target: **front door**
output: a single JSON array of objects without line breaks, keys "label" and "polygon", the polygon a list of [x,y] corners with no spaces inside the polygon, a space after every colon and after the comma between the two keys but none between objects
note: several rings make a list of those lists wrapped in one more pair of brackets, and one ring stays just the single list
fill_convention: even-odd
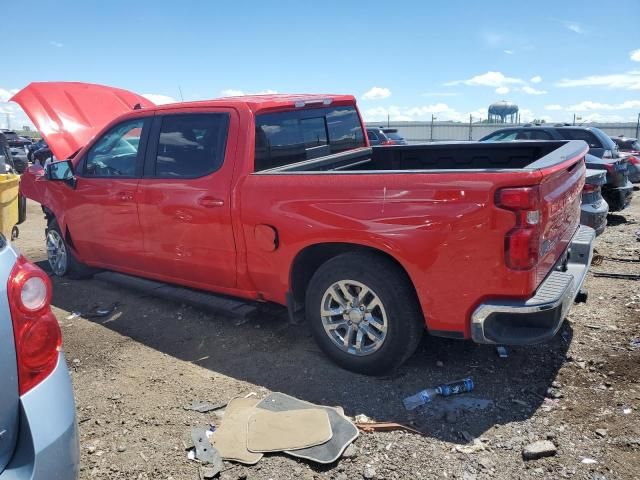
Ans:
[{"label": "front door", "polygon": [[141,267],[144,257],[143,239],[136,203],[136,191],[141,174],[146,140],[152,119],[142,117],[124,121],[110,129],[96,141],[78,165],[76,190],[71,194],[64,212],[65,225],[69,232],[74,246],[83,260],[108,268],[127,271],[137,270]]},{"label": "front door", "polygon": [[231,187],[238,130],[238,118],[236,112],[230,109],[203,110],[195,112],[191,109],[175,109],[155,116],[144,166],[144,174],[138,186],[137,200],[147,259],[146,269],[161,279],[205,289],[215,287],[234,287],[236,280],[236,252],[231,219]]}]

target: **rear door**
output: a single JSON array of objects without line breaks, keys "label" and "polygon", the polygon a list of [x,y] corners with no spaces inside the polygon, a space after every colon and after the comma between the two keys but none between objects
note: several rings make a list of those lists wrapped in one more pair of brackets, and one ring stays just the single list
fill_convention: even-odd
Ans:
[{"label": "rear door", "polygon": [[18,431],[19,405],[18,382],[14,337],[11,317],[8,304],[7,289],[7,280],[15,262],[15,255],[6,245],[6,241],[0,237],[0,367],[0,473],[3,471],[11,457],[15,446]]},{"label": "rear door", "polygon": [[202,110],[186,109],[175,109],[155,116],[144,167],[144,175],[137,189],[137,201],[143,235],[146,259],[145,270],[166,281],[180,283],[199,288],[234,287],[236,282],[236,252],[231,219],[231,188],[239,125],[238,115],[234,109],[219,108]]}]

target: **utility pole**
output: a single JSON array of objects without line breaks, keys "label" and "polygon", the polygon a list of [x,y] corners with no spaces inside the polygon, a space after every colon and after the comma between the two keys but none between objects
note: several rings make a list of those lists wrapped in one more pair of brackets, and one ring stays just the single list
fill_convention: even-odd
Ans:
[{"label": "utility pole", "polygon": [[471,141],[472,139],[472,114],[470,114],[469,119],[469,133],[468,140]]},{"label": "utility pole", "polygon": [[390,126],[390,115],[388,112],[387,117],[387,128],[391,127]]},{"label": "utility pole", "polygon": [[640,138],[640,113],[638,113],[638,116],[636,128],[636,139]]},{"label": "utility pole", "polygon": [[6,113],[6,117],[7,127],[8,130],[11,130],[10,118],[10,114],[8,113]]},{"label": "utility pole", "polygon": [[574,125],[575,127],[576,121],[576,115],[574,112],[573,116],[573,120],[572,125]]},{"label": "utility pole", "polygon": [[430,136],[430,141],[433,142],[433,136],[434,120],[437,118],[434,113],[433,115],[432,113],[431,118]]}]

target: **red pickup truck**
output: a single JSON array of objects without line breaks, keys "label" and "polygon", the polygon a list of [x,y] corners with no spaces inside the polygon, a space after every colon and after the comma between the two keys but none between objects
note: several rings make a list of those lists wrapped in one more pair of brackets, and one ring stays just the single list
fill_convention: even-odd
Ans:
[{"label": "red pickup truck", "polygon": [[592,254],[593,230],[579,225],[581,191],[584,184],[586,143],[579,141],[542,141],[507,143],[443,143],[370,148],[354,97],[345,95],[272,95],[239,97],[157,106],[140,96],[120,89],[80,83],[32,83],[14,97],[34,122],[58,159],[69,159],[48,165],[45,171],[33,167],[22,178],[22,194],[40,203],[48,220],[47,247],[51,267],[57,275],[86,273],[88,267],[106,269],[217,293],[286,305],[293,321],[304,317],[321,349],[342,367],[367,374],[380,374],[398,366],[413,353],[425,328],[433,335],[498,344],[529,344],[554,337],[573,301],[587,298],[581,290]]}]

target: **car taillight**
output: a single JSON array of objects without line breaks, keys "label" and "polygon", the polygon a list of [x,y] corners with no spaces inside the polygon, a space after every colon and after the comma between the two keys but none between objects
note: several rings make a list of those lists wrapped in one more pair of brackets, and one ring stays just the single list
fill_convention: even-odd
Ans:
[{"label": "car taillight", "polygon": [[383,141],[382,140],[381,145],[394,145],[397,143],[393,140],[389,139],[387,140]]},{"label": "car taillight", "polygon": [[538,187],[510,187],[497,190],[495,200],[497,206],[514,212],[516,219],[516,226],[508,232],[505,238],[505,260],[508,267],[517,270],[528,270],[534,267],[539,260],[540,242],[540,220],[541,216]]},{"label": "car taillight", "polygon": [[640,161],[637,157],[633,156],[632,156],[627,157],[627,158],[629,162],[630,163],[637,166],[640,166]]},{"label": "car taillight", "polygon": [[600,190],[600,185],[594,185],[585,183],[584,187],[583,188],[583,193],[591,193],[596,192]]},{"label": "car taillight", "polygon": [[51,285],[50,280],[44,272],[21,256],[17,260],[11,272],[7,286],[7,291],[14,332],[18,370],[19,390],[20,395],[25,394],[48,376],[56,366],[61,345],[61,333],[57,320],[50,308],[51,294]]}]

